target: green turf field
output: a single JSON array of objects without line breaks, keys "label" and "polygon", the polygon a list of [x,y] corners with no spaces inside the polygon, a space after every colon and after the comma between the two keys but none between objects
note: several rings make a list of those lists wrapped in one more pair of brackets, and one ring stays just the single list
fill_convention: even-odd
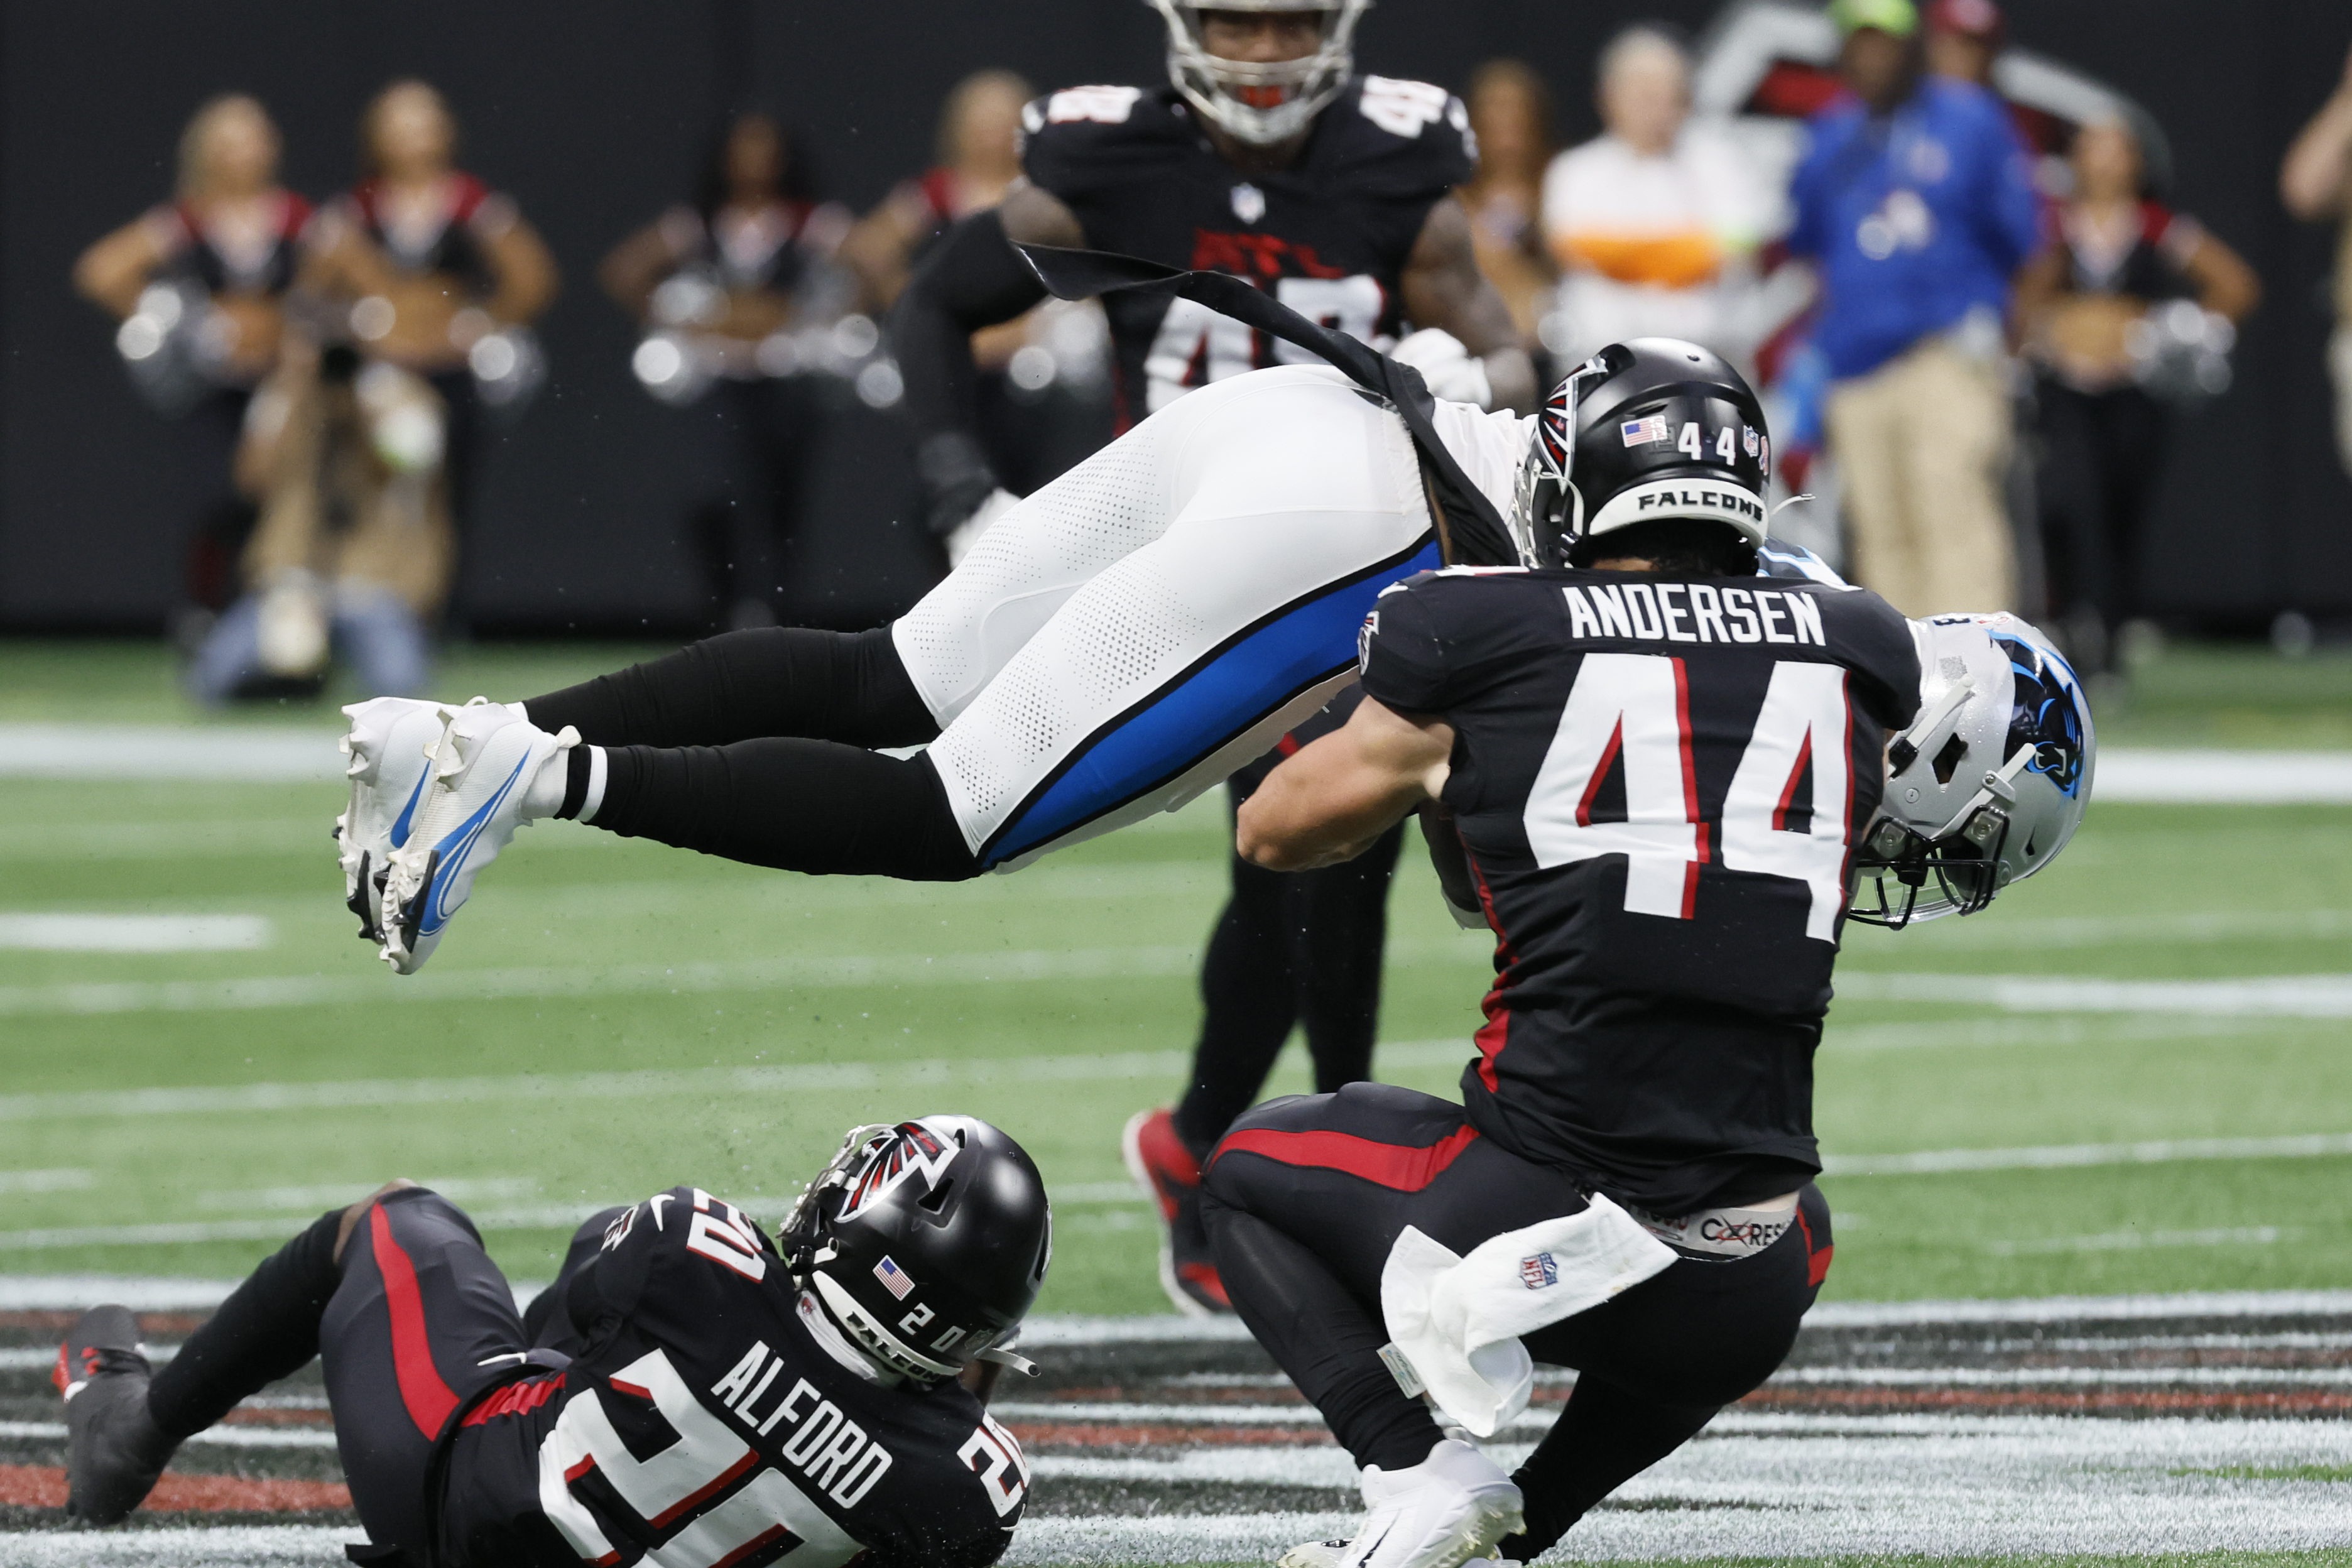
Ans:
[{"label": "green turf field", "polygon": [[[1030,1146],[1057,1190],[1062,1240],[1045,1310],[1160,1310],[1147,1212],[1126,1193],[1116,1145],[1124,1117],[1174,1093],[1195,1019],[1192,966],[1222,894],[1224,818],[1214,804],[1064,854],[1019,875],[950,888],[790,878],[557,824],[533,828],[488,873],[425,976],[397,980],[351,933],[326,834],[340,800],[331,785],[96,784],[0,780],[0,912],[162,912],[261,917],[267,938],[248,951],[193,954],[0,952],[0,1273],[236,1273],[317,1211],[398,1173],[446,1185],[478,1214],[510,1273],[544,1279],[572,1213],[690,1180],[773,1213],[847,1123],[952,1107],[997,1120]],[[2352,1158],[2187,1142],[2352,1134],[2345,1021],[2146,998],[2007,1010],[1917,976],[2060,976],[2122,982],[2222,982],[2352,972],[2352,809],[2099,806],[2063,862],[1982,917],[1899,934],[1853,932],[1819,1071],[1818,1129],[1844,1172],[1824,1179],[1840,1221],[1832,1299],[2352,1286],[2352,1210],[2325,1199],[2352,1182]],[[2188,651],[2145,669],[2134,699],[2102,714],[2105,743],[2352,746],[2352,660]],[[1457,1075],[1486,970],[1484,944],[1445,920],[1416,855],[1396,889],[1381,1076],[1443,1092]],[[0,645],[0,721],[184,721],[159,653],[131,645]],[[615,648],[470,649],[446,672],[448,694],[522,695],[614,662]],[[333,731],[316,710],[275,718]]]}]

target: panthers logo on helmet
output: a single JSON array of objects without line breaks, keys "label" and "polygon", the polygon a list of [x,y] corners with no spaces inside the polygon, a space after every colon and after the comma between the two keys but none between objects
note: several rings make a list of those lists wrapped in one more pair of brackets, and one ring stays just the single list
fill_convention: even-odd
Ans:
[{"label": "panthers logo on helmet", "polygon": [[2032,745],[2035,752],[2028,770],[2047,775],[2063,795],[2075,796],[2081,785],[2085,754],[2079,698],[2074,675],[2060,659],[2017,637],[1996,635],[1992,640],[2008,657],[2013,672],[2015,694],[2007,743],[2008,753],[2013,756],[2020,746]]},{"label": "panthers logo on helmet", "polygon": [[888,1194],[910,1178],[920,1176],[924,1192],[934,1191],[959,1151],[959,1145],[941,1138],[919,1121],[907,1121],[892,1130],[890,1141],[874,1152],[853,1183],[836,1221],[845,1223]]}]

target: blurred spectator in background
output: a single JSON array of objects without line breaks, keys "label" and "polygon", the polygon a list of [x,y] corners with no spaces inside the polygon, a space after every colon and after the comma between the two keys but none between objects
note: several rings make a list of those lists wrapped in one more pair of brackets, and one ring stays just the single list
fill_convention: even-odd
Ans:
[{"label": "blurred spectator in background", "polygon": [[425,377],[440,398],[446,425],[445,448],[450,506],[461,534],[467,521],[481,405],[517,407],[534,391],[544,371],[529,328],[557,293],[558,272],[547,248],[511,200],[454,165],[458,127],[439,92],[425,82],[406,79],[385,87],[363,111],[361,132],[362,181],[321,214],[303,282],[339,307],[331,339],[347,330],[362,353]]},{"label": "blurred spectator in background", "polygon": [[2305,128],[2289,150],[2281,172],[2281,194],[2289,212],[2305,220],[2337,219],[2342,221],[2334,290],[2336,327],[2328,351],[2336,399],[2336,426],[2341,459],[2352,470],[2352,58],[2347,58],[2345,75],[2336,93]]},{"label": "blurred spectator in background", "polygon": [[[982,327],[970,334],[978,438],[992,470],[1014,491],[1026,494],[1046,483],[1108,440],[1111,431],[1108,381],[1108,330],[1098,305],[1049,300],[1010,321]],[[1022,112],[1034,92],[1029,83],[1009,70],[985,69],[963,78],[945,100],[937,133],[937,164],[920,175],[902,182],[853,229],[843,254],[862,278],[877,314],[896,301],[919,259],[953,223],[996,206],[1021,176]]]},{"label": "blurred spectator in background", "polygon": [[2003,358],[2011,277],[2040,243],[2041,214],[2025,153],[2000,101],[1980,87],[1924,74],[1917,14],[1910,0],[1835,0],[1829,11],[1843,36],[1839,68],[1851,94],[1814,118],[1812,143],[1791,184],[1797,213],[1789,247],[1817,264],[1824,298],[1811,335],[1833,383],[1825,409],[1829,445],[1843,473],[1848,574],[1910,616],[2007,608],[2014,592],[2014,551],[2002,493],[2014,423]]},{"label": "blurred spectator in background", "polygon": [[2018,315],[2037,378],[2036,412],[2042,449],[2038,492],[2051,610],[2062,620],[2069,653],[2086,675],[2108,668],[2110,634],[2136,613],[2140,550],[2169,443],[2171,415],[2159,396],[2210,395],[2226,386],[2226,349],[2261,294],[2258,280],[2244,261],[2190,217],[2172,213],[2149,197],[2140,144],[2128,122],[2114,117],[2081,126],[2072,152],[2073,192],[2060,210],[2057,244],[2030,263],[2019,282]]},{"label": "blurred spectator in background", "polygon": [[1597,96],[1604,134],[1554,159],[1544,184],[1542,223],[1563,277],[1541,341],[1558,357],[1578,361],[1612,342],[1659,334],[1696,341],[1745,364],[1755,346],[1739,318],[1740,297],[1753,282],[1753,254],[1774,218],[1777,203],[1742,149],[1712,128],[1690,125],[1690,59],[1680,40],[1658,27],[1640,24],[1619,34],[1600,57]]},{"label": "blurred spectator in background", "polygon": [[733,117],[714,135],[693,203],[672,207],[615,247],[599,273],[606,291],[649,331],[632,362],[638,377],[659,399],[682,407],[688,429],[681,447],[690,468],[688,525],[704,567],[714,617],[726,629],[773,625],[780,556],[773,546],[794,531],[803,512],[810,458],[823,435],[825,399],[800,330],[825,332],[847,304],[845,281],[831,263],[850,224],[842,207],[815,203],[785,130],[767,113],[747,112]]},{"label": "blurred spectator in background", "polygon": [[1935,0],[1926,14],[1927,69],[1935,75],[1991,89],[1993,65],[2006,39],[2005,18],[1993,0]]},{"label": "blurred spectator in background", "polygon": [[1521,60],[1489,60],[1474,74],[1465,101],[1478,151],[1476,172],[1454,193],[1470,217],[1472,242],[1479,268],[1502,297],[1522,338],[1534,342],[1555,274],[1544,240],[1540,218],[1544,178],[1554,153],[1549,91],[1535,70]]},{"label": "blurred spectator in background", "polygon": [[193,117],[180,138],[176,197],[99,240],[81,256],[74,270],[75,286],[121,321],[116,343],[142,392],[184,431],[190,483],[200,499],[186,551],[186,595],[200,613],[221,610],[235,589],[235,561],[253,523],[253,501],[232,486],[232,461],[252,388],[276,363],[282,325],[282,300],[296,270],[298,239],[310,215],[310,204],[277,184],[279,134],[264,108],[249,95],[229,94],[208,100]]},{"label": "blurred spectator in background", "polygon": [[425,379],[383,361],[365,361],[347,344],[317,350],[296,339],[254,399],[237,460],[241,479],[262,501],[260,519],[243,553],[243,594],[218,619],[191,663],[187,679],[191,693],[203,701],[316,693],[325,685],[334,656],[347,661],[363,695],[409,695],[424,689],[429,674],[426,626],[447,590],[452,555],[444,470],[445,410]]}]

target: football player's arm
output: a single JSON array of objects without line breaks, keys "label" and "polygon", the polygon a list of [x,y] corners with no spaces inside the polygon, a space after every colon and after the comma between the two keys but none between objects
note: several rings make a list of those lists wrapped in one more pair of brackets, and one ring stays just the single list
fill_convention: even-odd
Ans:
[{"label": "football player's arm", "polygon": [[1441,719],[1397,712],[1368,696],[1342,728],[1307,745],[1277,767],[1239,809],[1236,845],[1238,854],[1256,866],[1278,871],[1307,870],[1351,859],[1415,808],[1440,796],[1448,774],[1454,731]]},{"label": "football player's arm", "polygon": [[1533,365],[1500,295],[1477,267],[1468,216],[1457,199],[1447,195],[1430,209],[1399,281],[1406,316],[1418,327],[1436,328],[1451,334],[1481,363],[1490,393],[1486,405],[1532,413],[1538,403]]},{"label": "football player's arm", "polygon": [[2335,94],[2298,135],[2284,160],[2280,179],[2281,197],[2291,215],[2305,220],[2316,220],[2343,214],[2352,192],[2352,58],[2347,58],[2343,79]]},{"label": "football player's arm", "polygon": [[903,373],[907,407],[918,432],[917,466],[925,491],[931,531],[944,537],[970,518],[999,488],[979,440],[971,333],[1019,316],[1044,300],[1046,290],[1010,242],[1079,247],[1085,244],[1083,230],[1066,205],[1039,187],[1023,184],[1000,205],[955,223],[918,266],[890,313],[887,329],[890,351]]}]

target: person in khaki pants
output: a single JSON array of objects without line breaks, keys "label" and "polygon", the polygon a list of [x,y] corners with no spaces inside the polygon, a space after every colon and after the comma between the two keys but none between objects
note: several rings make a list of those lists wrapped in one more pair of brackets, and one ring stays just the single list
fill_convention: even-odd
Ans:
[{"label": "person in khaki pants", "polygon": [[1844,473],[1850,575],[1911,616],[2009,606],[2015,593],[2014,551],[2002,493],[2012,434],[2011,402],[2005,384],[2003,331],[2013,275],[2041,244],[2042,217],[2024,151],[2000,100],[1976,84],[1926,75],[1913,0],[1834,0],[1830,11],[1844,36],[1840,68],[1850,92],[1814,119],[1812,147],[1792,180],[1790,249],[1816,264],[1824,300],[1812,336],[1833,377],[1825,414],[1830,447]]},{"label": "person in khaki pants", "polygon": [[2282,167],[2280,184],[2283,201],[2294,216],[2308,221],[2343,219],[2334,290],[2337,324],[2329,346],[2329,362],[2336,395],[2336,427],[2340,453],[2347,470],[2352,470],[2352,58],[2347,58],[2343,82],[2293,143]]},{"label": "person in khaki pants", "polygon": [[1910,616],[1946,613],[1974,605],[2011,605],[2015,593],[2014,551],[2002,486],[2012,440],[2012,404],[2000,360],[1981,347],[1940,335],[1923,342],[1870,374],[1834,384],[1825,410],[1829,444],[1842,465],[1850,578],[1870,587]]}]

